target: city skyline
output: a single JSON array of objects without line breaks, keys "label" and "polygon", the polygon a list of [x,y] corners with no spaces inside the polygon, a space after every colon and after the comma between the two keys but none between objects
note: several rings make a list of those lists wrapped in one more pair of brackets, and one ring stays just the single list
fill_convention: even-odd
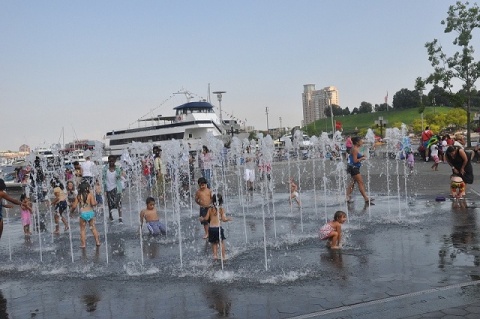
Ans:
[{"label": "city skyline", "polygon": [[[78,139],[102,140],[106,132],[135,125],[137,119],[149,114],[171,115],[174,107],[186,102],[184,95],[174,93],[184,90],[194,92],[193,100],[208,99],[208,91],[223,91],[222,111],[260,130],[267,130],[267,117],[264,110],[269,107],[269,128],[281,126],[292,127],[301,125],[303,119],[302,102],[303,84],[314,83],[320,88],[333,85],[341,94],[341,107],[357,108],[362,101],[381,105],[388,90],[391,103],[394,93],[404,88],[413,89],[415,77],[428,75],[432,71],[424,44],[436,38],[447,48],[451,48],[452,35],[444,34],[441,20],[446,18],[448,7],[456,1],[437,0],[391,2],[342,0],[338,1],[277,1],[273,3],[249,1],[235,3],[214,1],[159,2],[54,2],[42,3],[33,1],[0,3],[0,19],[2,51],[0,62],[0,103],[2,110],[4,139],[0,142],[0,150],[17,150],[22,143],[34,147]],[[218,108],[215,95],[211,94],[211,103]]]}]

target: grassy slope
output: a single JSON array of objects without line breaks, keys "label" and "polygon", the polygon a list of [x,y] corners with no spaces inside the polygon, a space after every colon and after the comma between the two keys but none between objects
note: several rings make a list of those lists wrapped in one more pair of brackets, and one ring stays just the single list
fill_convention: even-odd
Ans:
[{"label": "grassy slope", "polygon": [[[421,115],[418,111],[418,107],[413,109],[398,110],[367,113],[334,117],[335,120],[341,122],[343,127],[343,132],[353,132],[355,129],[370,128],[381,115],[384,120],[388,121],[387,127],[392,127],[393,124],[398,123],[404,123],[409,126],[411,126],[414,119],[421,119]],[[331,132],[331,118],[316,120],[315,126],[318,132],[326,131]],[[445,113],[452,108],[444,107],[434,107],[426,107],[423,115],[435,112],[439,113]],[[313,127],[313,123],[309,126]]]}]

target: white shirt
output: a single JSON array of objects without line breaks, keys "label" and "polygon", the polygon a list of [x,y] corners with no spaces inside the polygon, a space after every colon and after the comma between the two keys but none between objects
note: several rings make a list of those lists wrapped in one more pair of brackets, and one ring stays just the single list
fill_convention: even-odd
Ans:
[{"label": "white shirt", "polygon": [[434,144],[430,147],[431,151],[431,155],[432,157],[434,156],[438,156],[438,146],[435,144]]},{"label": "white shirt", "polygon": [[107,169],[105,182],[107,191],[112,191],[110,190],[116,189],[117,185],[116,171],[115,170],[112,172],[108,169]]},{"label": "white shirt", "polygon": [[82,176],[85,177],[93,177],[94,175],[94,169],[95,165],[92,161],[88,160],[86,161],[81,163],[82,171],[83,172]]}]

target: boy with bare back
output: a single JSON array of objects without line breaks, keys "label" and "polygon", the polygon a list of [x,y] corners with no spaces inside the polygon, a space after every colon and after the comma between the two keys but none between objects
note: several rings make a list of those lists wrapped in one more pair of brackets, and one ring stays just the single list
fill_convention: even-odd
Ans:
[{"label": "boy with bare back", "polygon": [[155,236],[162,234],[166,234],[166,229],[164,225],[160,222],[158,213],[155,207],[155,201],[153,197],[148,197],[146,200],[146,209],[143,209],[140,213],[140,230],[143,225],[143,221],[145,220],[147,227],[149,231],[150,235]]},{"label": "boy with bare back", "polygon": [[[196,192],[195,197],[195,201],[200,207],[200,217],[206,217],[208,210],[212,203],[212,194],[211,190],[207,186],[207,180],[203,177],[198,179],[199,188]],[[208,239],[208,234],[209,222],[207,219],[203,219],[199,222],[204,226],[204,235],[203,239]]]},{"label": "boy with bare back", "polygon": [[209,241],[212,245],[213,255],[214,261],[218,260],[218,244],[221,248],[221,259],[226,261],[225,248],[225,240],[224,229],[221,227],[220,222],[227,222],[233,219],[226,217],[225,211],[223,207],[223,198],[221,194],[214,194],[212,197],[212,205],[209,209],[205,217],[200,217],[200,221],[207,220],[209,221],[208,238]]},{"label": "boy with bare back", "polygon": [[293,178],[290,178],[289,185],[290,183],[290,205],[292,205],[292,200],[295,200],[299,207],[301,207],[301,204],[299,198],[298,187],[294,181]]}]

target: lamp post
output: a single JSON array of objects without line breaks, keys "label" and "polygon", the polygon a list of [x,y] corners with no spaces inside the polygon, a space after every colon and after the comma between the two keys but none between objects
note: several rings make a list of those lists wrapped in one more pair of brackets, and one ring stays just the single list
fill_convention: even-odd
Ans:
[{"label": "lamp post", "polygon": [[219,104],[219,111],[220,115],[219,118],[222,125],[223,127],[223,122],[222,109],[221,104],[222,98],[222,94],[226,93],[226,91],[216,91],[212,93],[215,94],[216,94]]},{"label": "lamp post", "polygon": [[269,119],[268,115],[269,113],[269,109],[267,106],[265,109],[266,113],[267,127],[267,136],[269,133]]},{"label": "lamp post", "polygon": [[388,121],[386,120],[381,116],[377,119],[379,120],[375,120],[375,125],[376,123],[377,128],[380,128],[380,135],[382,139],[383,137],[383,128],[387,126],[385,125],[388,124]]},{"label": "lamp post", "polygon": [[424,131],[423,114],[424,112],[422,100],[423,94],[423,90],[426,89],[422,86],[423,87],[418,87],[417,90],[419,97],[420,106],[421,112],[422,128],[422,132]]},{"label": "lamp post", "polygon": [[331,98],[332,100],[332,93],[329,89],[327,92],[329,105],[330,107],[331,118],[332,126],[332,137],[335,132],[334,120],[333,113],[332,103]]}]

